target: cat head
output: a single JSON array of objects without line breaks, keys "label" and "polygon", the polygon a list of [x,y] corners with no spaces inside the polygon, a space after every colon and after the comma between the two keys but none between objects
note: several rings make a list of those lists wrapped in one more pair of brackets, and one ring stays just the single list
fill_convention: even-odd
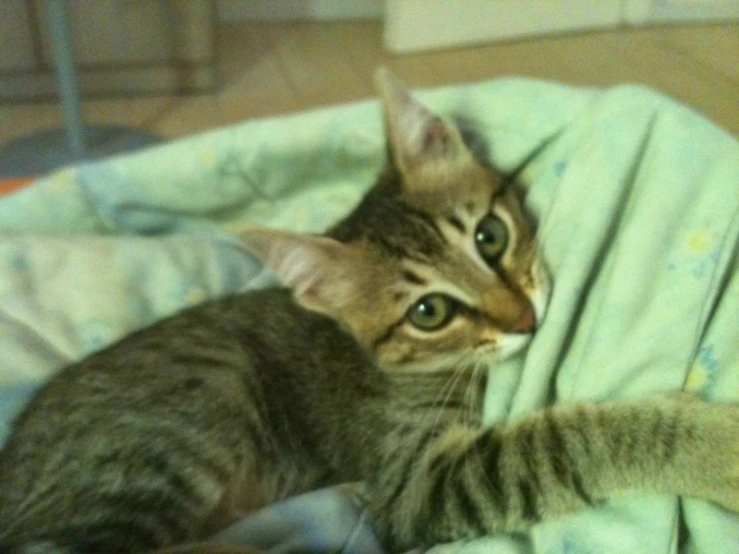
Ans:
[{"label": "cat head", "polygon": [[475,155],[456,126],[446,122],[412,99],[394,78],[382,68],[375,76],[384,107],[389,161],[378,181],[351,214],[322,236],[307,236],[285,231],[253,229],[243,233],[245,242],[293,292],[297,303],[340,321],[385,370],[431,371],[456,367],[459,363],[500,361],[526,346],[542,317],[548,294],[548,277],[537,256],[533,230],[513,186]]}]

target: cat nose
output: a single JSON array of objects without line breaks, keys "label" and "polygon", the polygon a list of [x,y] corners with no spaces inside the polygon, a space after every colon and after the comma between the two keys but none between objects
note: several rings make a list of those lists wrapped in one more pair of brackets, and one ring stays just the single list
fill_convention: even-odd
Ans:
[{"label": "cat nose", "polygon": [[519,315],[517,319],[511,324],[510,331],[511,333],[529,334],[534,332],[536,328],[536,316],[533,308],[531,304],[527,302],[526,306]]}]

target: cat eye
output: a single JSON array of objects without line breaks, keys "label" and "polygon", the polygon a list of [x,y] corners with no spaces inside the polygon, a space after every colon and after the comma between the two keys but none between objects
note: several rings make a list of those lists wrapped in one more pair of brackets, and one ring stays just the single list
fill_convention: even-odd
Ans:
[{"label": "cat eye", "polygon": [[458,304],[455,300],[445,294],[433,293],[423,297],[414,304],[408,312],[407,318],[410,323],[420,330],[429,331],[437,330],[447,325],[453,318],[457,312]]},{"label": "cat eye", "polygon": [[475,231],[474,238],[477,249],[484,260],[489,264],[497,263],[507,248],[508,242],[508,231],[505,225],[500,219],[493,215],[488,215],[480,221]]}]

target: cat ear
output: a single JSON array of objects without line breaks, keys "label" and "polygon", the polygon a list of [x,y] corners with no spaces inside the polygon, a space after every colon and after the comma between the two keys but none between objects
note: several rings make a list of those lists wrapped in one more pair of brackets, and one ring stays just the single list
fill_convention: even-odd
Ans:
[{"label": "cat ear", "polygon": [[291,289],[298,303],[311,310],[334,315],[351,290],[351,283],[347,277],[347,269],[351,267],[353,257],[350,248],[344,244],[331,238],[319,236],[309,236],[291,232],[260,228],[252,228],[241,233],[240,237],[246,247],[261,259],[263,263],[271,269],[282,283]]},{"label": "cat ear", "polygon": [[426,165],[441,161],[448,163],[469,153],[457,128],[445,122],[424,106],[413,99],[406,91],[398,80],[386,68],[382,67],[375,72],[375,84],[383,102],[387,137],[392,158],[401,173],[407,174]]}]

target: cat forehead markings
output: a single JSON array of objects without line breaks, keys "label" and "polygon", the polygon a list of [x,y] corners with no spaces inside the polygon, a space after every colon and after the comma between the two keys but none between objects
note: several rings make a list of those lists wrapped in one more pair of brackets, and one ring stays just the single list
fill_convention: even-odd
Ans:
[{"label": "cat forehead markings", "polygon": [[491,198],[501,187],[501,181],[491,172],[470,155],[446,164],[431,164],[416,171],[411,172],[405,176],[404,199],[410,204],[431,214],[447,216],[454,213],[460,216],[466,212],[476,214],[487,209]]}]

